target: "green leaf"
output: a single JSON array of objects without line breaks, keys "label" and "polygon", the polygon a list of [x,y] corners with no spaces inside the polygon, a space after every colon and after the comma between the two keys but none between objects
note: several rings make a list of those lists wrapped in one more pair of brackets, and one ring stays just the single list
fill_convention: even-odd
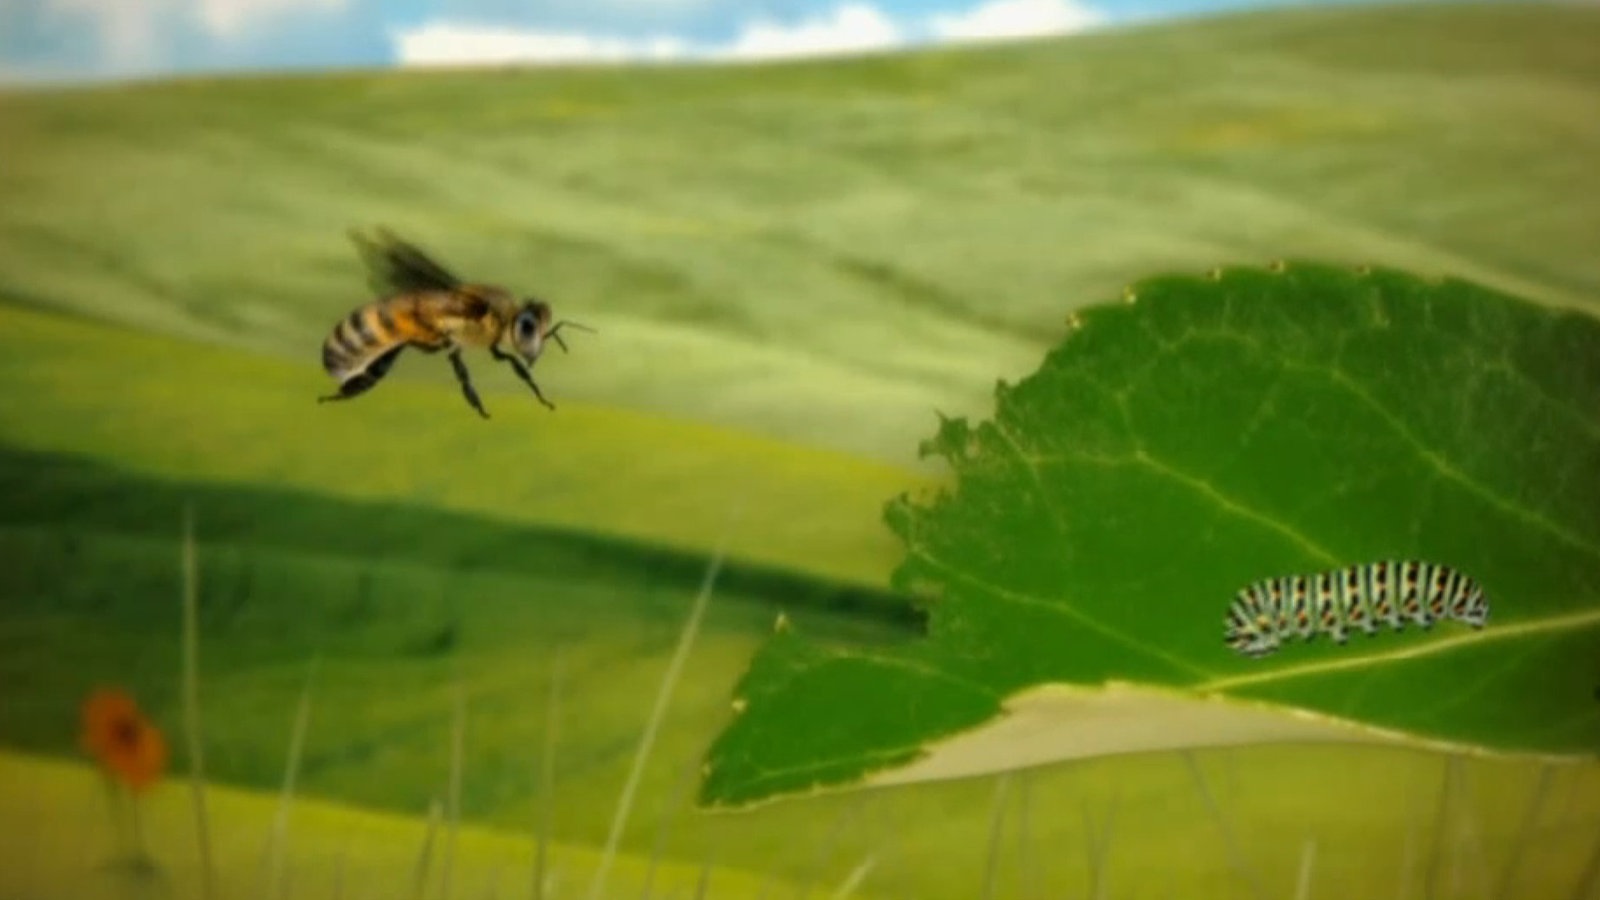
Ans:
[{"label": "green leaf", "polygon": [[[936,496],[890,502],[885,517],[908,551],[893,583],[927,598],[928,636],[894,647],[825,647],[783,629],[759,653],[736,691],[735,718],[711,748],[701,801],[725,806],[829,786],[955,777],[1096,754],[1276,741],[1394,742],[1480,752],[1586,759],[1600,751],[1600,322],[1456,281],[1428,282],[1400,273],[1296,264],[1144,281],[1119,302],[1083,310],[1037,372],[1014,386],[998,385],[992,421],[945,420],[923,453],[941,455],[954,470],[955,486]],[[1290,640],[1274,654],[1252,660],[1223,645],[1223,615],[1240,588],[1263,577],[1306,574],[1385,559],[1421,559],[1458,567],[1485,587],[1490,619],[1481,631],[1453,621],[1331,642]]]}]

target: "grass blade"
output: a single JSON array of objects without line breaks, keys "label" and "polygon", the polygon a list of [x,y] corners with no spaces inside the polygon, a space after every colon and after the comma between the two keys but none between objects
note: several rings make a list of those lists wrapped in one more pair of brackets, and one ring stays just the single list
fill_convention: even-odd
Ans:
[{"label": "grass blade", "polygon": [[1311,879],[1316,849],[1316,843],[1314,839],[1307,839],[1303,846],[1295,893],[1295,900],[1309,900]]},{"label": "grass blade", "polygon": [[713,867],[714,852],[709,849],[700,869],[695,892],[695,900],[705,900]]},{"label": "grass blade", "polygon": [[1031,854],[1031,790],[1032,772],[1021,772],[1018,779],[1017,842],[1017,851],[1019,883],[1019,897],[1023,900],[1030,900],[1037,895],[1036,881]]},{"label": "grass blade", "polygon": [[1430,900],[1438,896],[1438,880],[1440,876],[1440,868],[1444,859],[1450,795],[1455,769],[1456,759],[1452,757],[1446,757],[1444,770],[1438,795],[1434,823],[1434,842],[1429,862],[1424,878],[1424,896]]},{"label": "grass blade", "polygon": [[547,879],[548,847],[553,826],[554,755],[557,742],[558,715],[563,659],[562,651],[559,647],[553,652],[547,700],[543,752],[540,759],[539,774],[541,804],[537,826],[535,860],[533,870],[533,900],[545,900]]},{"label": "grass blade", "polygon": [[869,854],[856,866],[852,870],[832,896],[831,900],[847,900],[859,887],[876,863],[876,854]]},{"label": "grass blade", "polygon": [[1007,801],[1009,794],[1011,773],[1007,772],[997,776],[992,803],[988,847],[986,859],[982,897],[986,900],[993,899],[998,878],[1000,847],[1003,834]]},{"label": "grass blade", "polygon": [[879,796],[869,791],[858,795],[839,813],[818,845],[810,864],[799,883],[797,894],[798,900],[806,900],[832,858],[836,848],[851,825],[869,809]]},{"label": "grass blade", "polygon": [[456,681],[455,706],[452,729],[446,813],[446,832],[441,863],[441,892],[444,900],[449,900],[453,892],[454,861],[460,814],[460,804],[466,720],[466,688],[458,670]]},{"label": "grass blade", "polygon": [[189,752],[191,793],[194,812],[201,872],[201,899],[208,900],[216,895],[215,871],[210,840],[210,827],[204,788],[205,781],[198,685],[198,572],[194,527],[193,503],[187,503],[184,507],[182,553],[183,597],[182,634],[182,685],[184,724]]},{"label": "grass blade", "polygon": [[1086,803],[1083,809],[1083,813],[1090,854],[1089,865],[1090,887],[1089,897],[1093,900],[1106,900],[1108,880],[1106,874],[1109,848],[1114,830],[1119,795],[1114,793],[1107,811],[1104,830],[1097,835],[1092,815]]},{"label": "grass blade", "polygon": [[1596,888],[1600,881],[1600,829],[1596,829],[1596,839],[1588,859],[1575,885],[1570,900],[1596,900]]},{"label": "grass blade", "polygon": [[1533,783],[1533,796],[1528,799],[1528,808],[1522,815],[1522,824],[1517,827],[1517,836],[1511,841],[1511,854],[1506,860],[1505,869],[1500,872],[1500,883],[1494,894],[1496,900],[1511,900],[1511,883],[1517,878],[1517,870],[1522,864],[1522,854],[1528,851],[1528,844],[1533,838],[1533,829],[1539,825],[1539,812],[1544,806],[1544,798],[1550,791],[1550,780],[1553,770],[1548,762],[1539,767],[1539,780]]},{"label": "grass blade", "polygon": [[330,893],[331,900],[343,900],[346,868],[348,856],[348,848],[342,848],[336,856],[333,874],[333,883]]},{"label": "grass blade", "polygon": [[1466,770],[1457,770],[1457,788],[1459,796],[1456,819],[1457,835],[1453,857],[1456,881],[1452,888],[1458,897],[1463,891],[1466,875],[1465,868],[1469,863],[1475,870],[1478,894],[1487,900],[1490,893],[1490,876],[1485,862],[1486,854],[1481,834],[1477,826],[1476,809],[1469,774]]},{"label": "grass blade", "polygon": [[1574,889],[1572,896],[1573,900],[1596,900],[1596,884],[1600,882],[1600,838],[1596,844]]},{"label": "grass blade", "polygon": [[643,769],[651,751],[673,691],[697,634],[716,579],[724,560],[728,537],[724,538],[713,555],[680,636],[679,641],[660,684],[656,700],[618,803],[598,868],[590,883],[588,894],[589,900],[597,900],[603,893],[610,868],[629,814]]},{"label": "grass blade", "polygon": [[292,728],[279,804],[268,837],[268,843],[263,864],[265,877],[262,882],[266,896],[279,899],[287,895],[287,887],[284,881],[285,852],[288,836],[288,822],[295,786],[295,781],[302,756],[305,737],[308,728],[312,691],[317,665],[314,658],[310,665]]},{"label": "grass blade", "polygon": [[1419,825],[1424,813],[1419,797],[1420,792],[1413,784],[1408,791],[1408,811],[1406,829],[1402,844],[1401,870],[1397,882],[1396,900],[1407,900],[1410,896],[1415,874]]},{"label": "grass blade", "polygon": [[436,799],[430,803],[428,816],[426,820],[424,836],[414,871],[412,896],[414,900],[421,900],[425,896],[428,873],[430,867],[433,847],[441,814],[441,803]]},{"label": "grass blade", "polygon": [[654,879],[665,842],[665,838],[678,810],[685,805],[694,785],[694,776],[699,770],[700,762],[699,758],[692,758],[683,768],[678,781],[669,797],[664,800],[658,815],[658,828],[647,864],[641,896],[642,900],[649,900],[653,889]]},{"label": "grass blade", "polygon": [[1265,900],[1267,895],[1256,873],[1246,862],[1238,847],[1230,827],[1210,792],[1203,774],[1191,751],[1183,750],[1182,755],[1188,767],[1203,802],[1219,830],[1232,866],[1238,876],[1249,884],[1258,900]]}]

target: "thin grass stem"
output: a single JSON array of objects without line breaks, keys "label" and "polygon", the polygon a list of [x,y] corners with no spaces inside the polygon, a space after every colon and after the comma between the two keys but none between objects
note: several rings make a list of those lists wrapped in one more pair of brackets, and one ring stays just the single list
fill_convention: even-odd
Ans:
[{"label": "thin grass stem", "polygon": [[618,803],[598,867],[591,881],[587,895],[590,900],[597,900],[601,897],[634,800],[638,785],[675,687],[697,634],[716,579],[724,560],[728,538],[724,536],[707,568],[702,584],[681,632],[679,641],[659,686],[656,699]]},{"label": "thin grass stem", "polygon": [[675,819],[677,811],[686,803],[694,785],[694,776],[699,770],[700,760],[696,757],[689,760],[684,766],[678,780],[669,796],[663,801],[659,812],[657,830],[648,861],[641,892],[641,900],[649,900],[653,889],[654,880],[671,822]]},{"label": "thin grass stem", "polygon": [[1248,883],[1258,900],[1265,900],[1267,895],[1256,872],[1246,862],[1227,822],[1210,791],[1203,774],[1192,752],[1185,749],[1182,754],[1204,804],[1219,830],[1231,864],[1237,875]]},{"label": "thin grass stem", "polygon": [[184,509],[181,565],[183,578],[182,655],[182,686],[184,721],[189,757],[191,794],[196,827],[197,846],[200,863],[200,895],[203,900],[216,896],[216,878],[210,836],[210,826],[205,794],[205,781],[198,683],[198,569],[192,503],[186,503]]},{"label": "thin grass stem", "polygon": [[[1490,877],[1485,860],[1485,850],[1475,814],[1476,809],[1468,771],[1457,768],[1457,789],[1459,796],[1456,820],[1458,835],[1454,843],[1453,866],[1455,873],[1454,893],[1458,896],[1462,894],[1466,877],[1466,869],[1469,865],[1475,870],[1478,894],[1487,900],[1490,892]],[[1458,766],[1464,765],[1458,761]]]},{"label": "thin grass stem", "polygon": [[877,854],[870,854],[854,867],[832,896],[831,900],[847,900],[859,887],[876,864]]},{"label": "thin grass stem", "polygon": [[848,827],[862,814],[864,810],[876,797],[871,791],[857,796],[846,808],[839,813],[820,843],[808,869],[800,881],[797,896],[801,900],[806,900],[819,877],[832,857],[835,848]]},{"label": "thin grass stem", "polygon": [[1303,845],[1295,892],[1295,900],[1309,900],[1311,881],[1316,849],[1316,840],[1308,838]]},{"label": "thin grass stem", "polygon": [[1086,803],[1083,809],[1083,814],[1089,845],[1089,865],[1090,887],[1089,895],[1092,900],[1104,900],[1108,890],[1107,863],[1111,841],[1114,830],[1119,795],[1114,793],[1108,807],[1104,829],[1097,834],[1091,812]]},{"label": "thin grass stem", "polygon": [[148,849],[140,808],[139,796],[130,797],[129,814],[131,838],[131,859],[135,861],[147,861],[151,859]]},{"label": "thin grass stem", "polygon": [[1512,886],[1523,856],[1531,840],[1552,779],[1553,769],[1550,763],[1542,765],[1529,802],[1525,810],[1493,896],[1498,900],[1509,900],[1512,896]]},{"label": "thin grass stem", "polygon": [[548,851],[553,825],[554,801],[554,762],[559,720],[558,710],[560,698],[563,660],[563,649],[558,646],[552,654],[543,740],[544,745],[539,767],[540,807],[536,831],[536,841],[532,893],[533,900],[546,900]]},{"label": "thin grass stem", "polygon": [[421,900],[425,895],[433,848],[440,819],[442,814],[440,800],[434,799],[430,804],[428,816],[425,825],[424,837],[414,869],[412,896],[414,900]]},{"label": "thin grass stem", "polygon": [[1570,900],[1596,900],[1596,888],[1600,881],[1600,829],[1596,829],[1596,839],[1588,859],[1576,882]]},{"label": "thin grass stem", "polygon": [[1017,851],[1019,886],[1019,897],[1023,900],[1030,900],[1038,894],[1031,850],[1031,790],[1033,774],[1030,770],[1019,773],[1017,805]]},{"label": "thin grass stem", "polygon": [[312,690],[318,662],[315,658],[310,663],[293,723],[279,802],[269,833],[263,865],[262,893],[269,897],[281,898],[287,895],[287,887],[284,883],[289,816],[310,716]]},{"label": "thin grass stem", "polygon": [[705,900],[708,890],[713,867],[715,853],[713,848],[708,848],[700,869],[695,890],[695,900]]},{"label": "thin grass stem", "polygon": [[456,675],[454,711],[452,728],[447,791],[445,836],[441,862],[441,893],[443,900],[449,900],[453,893],[454,865],[461,811],[461,795],[463,774],[466,719],[466,686],[458,670]]},{"label": "thin grass stem", "polygon": [[1423,813],[1417,798],[1418,792],[1414,789],[1410,792],[1409,813],[1407,819],[1406,830],[1402,845],[1401,871],[1397,883],[1397,900],[1406,900],[1410,897],[1415,874],[1418,837],[1417,833]]},{"label": "thin grass stem", "polygon": [[1428,865],[1424,875],[1423,896],[1431,900],[1438,896],[1438,883],[1441,876],[1440,869],[1444,861],[1446,836],[1451,788],[1455,772],[1455,757],[1446,757],[1438,797],[1434,820],[1434,842]]},{"label": "thin grass stem", "polygon": [[987,849],[982,894],[983,900],[992,900],[998,880],[1000,851],[1004,829],[1006,809],[1010,789],[1011,773],[1007,772],[997,776],[991,807],[988,847]]},{"label": "thin grass stem", "polygon": [[345,879],[345,871],[349,852],[348,847],[348,840],[346,840],[345,845],[340,847],[335,859],[333,875],[333,883],[330,892],[331,900],[343,900]]}]

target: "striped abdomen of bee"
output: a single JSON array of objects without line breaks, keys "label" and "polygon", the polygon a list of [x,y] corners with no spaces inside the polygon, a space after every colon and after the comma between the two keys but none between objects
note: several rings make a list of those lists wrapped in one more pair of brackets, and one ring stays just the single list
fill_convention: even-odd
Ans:
[{"label": "striped abdomen of bee", "polygon": [[322,345],[323,368],[340,383],[337,393],[319,398],[320,402],[350,399],[371,389],[386,375],[401,352],[409,346],[430,354],[446,351],[467,402],[484,418],[489,417],[473,385],[460,352],[466,347],[486,347],[495,359],[509,364],[545,407],[555,409],[532,378],[530,369],[542,352],[547,338],[553,338],[566,351],[558,332],[563,324],[584,328],[576,323],[553,323],[549,304],[530,298],[520,303],[508,292],[495,286],[460,285],[446,290],[425,290],[400,294],[356,308],[334,326]]}]

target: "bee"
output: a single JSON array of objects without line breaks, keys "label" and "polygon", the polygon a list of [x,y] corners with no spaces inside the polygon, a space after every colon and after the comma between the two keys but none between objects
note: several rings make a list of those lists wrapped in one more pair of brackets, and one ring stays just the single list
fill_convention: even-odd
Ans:
[{"label": "bee", "polygon": [[577,322],[554,321],[550,304],[533,296],[520,300],[507,288],[489,284],[464,282],[415,246],[380,228],[375,240],[353,230],[350,235],[364,261],[369,283],[379,298],[355,309],[335,325],[322,344],[322,361],[326,372],[340,383],[336,393],[318,398],[318,403],[351,399],[371,389],[387,374],[402,351],[410,346],[428,354],[446,352],[465,399],[484,418],[489,418],[461,356],[468,347],[485,347],[496,360],[507,363],[547,409],[555,410],[529,372],[551,339],[566,353],[568,349],[559,332],[565,327],[594,332]]}]

